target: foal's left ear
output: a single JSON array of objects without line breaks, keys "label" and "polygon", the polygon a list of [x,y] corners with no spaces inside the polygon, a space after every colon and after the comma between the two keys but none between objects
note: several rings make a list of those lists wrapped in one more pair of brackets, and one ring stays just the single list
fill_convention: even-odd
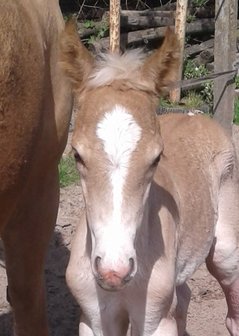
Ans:
[{"label": "foal's left ear", "polygon": [[61,66],[67,76],[70,80],[72,84],[73,90],[79,89],[84,81],[88,76],[92,69],[94,62],[94,58],[86,48],[81,41],[77,32],[75,20],[71,19],[66,23],[65,30],[61,36],[60,45],[60,60]]},{"label": "foal's left ear", "polygon": [[164,40],[160,48],[151,55],[146,60],[143,66],[142,71],[142,76],[152,84],[157,93],[159,93],[170,85],[173,81],[177,79],[178,73],[180,54],[180,49],[179,42],[177,38],[175,33],[169,28],[167,28]]}]

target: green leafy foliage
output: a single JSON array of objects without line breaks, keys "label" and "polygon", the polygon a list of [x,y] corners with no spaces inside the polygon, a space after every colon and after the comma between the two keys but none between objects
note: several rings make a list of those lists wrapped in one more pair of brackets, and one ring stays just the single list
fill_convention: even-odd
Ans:
[{"label": "green leafy foliage", "polygon": [[239,78],[238,74],[235,78],[235,88],[238,89],[239,89]]},{"label": "green leafy foliage", "polygon": [[[84,23],[85,28],[95,28],[96,32],[88,38],[87,42],[89,43],[87,44],[91,44],[98,40],[99,40],[104,37],[108,34],[109,27],[109,23],[107,20],[103,20],[100,25],[88,26],[92,24],[90,21]],[[85,25],[86,23],[86,27]]]},{"label": "green leafy foliage", "polygon": [[192,0],[192,5],[195,7],[203,7],[207,4],[209,0]]},{"label": "green leafy foliage", "polygon": [[234,108],[234,117],[233,122],[237,125],[239,125],[239,98],[236,98]]},{"label": "green leafy foliage", "polygon": [[201,92],[203,98],[205,103],[209,105],[211,108],[213,105],[213,81],[209,81],[207,82],[203,85],[204,87],[204,88]]},{"label": "green leafy foliage", "polygon": [[194,14],[187,14],[186,20],[188,24],[189,23],[190,23],[196,20],[196,15]]},{"label": "green leafy foliage", "polygon": [[[201,78],[202,77],[206,76],[210,73],[209,72],[205,66],[206,65],[197,65],[194,60],[189,59],[185,61],[184,67],[184,71],[183,75],[185,79]],[[201,97],[202,101],[207,104],[211,107],[213,106],[213,81],[209,81],[202,84],[202,89],[198,92],[197,92]]]},{"label": "green leafy foliage", "polygon": [[83,28],[90,29],[91,29],[95,27],[95,24],[93,20],[86,20],[83,25],[85,27]]},{"label": "green leafy foliage", "polygon": [[196,65],[195,61],[190,59],[188,61],[187,59],[184,65],[184,78],[186,79],[195,78],[199,78],[208,74],[208,71],[204,65]]}]

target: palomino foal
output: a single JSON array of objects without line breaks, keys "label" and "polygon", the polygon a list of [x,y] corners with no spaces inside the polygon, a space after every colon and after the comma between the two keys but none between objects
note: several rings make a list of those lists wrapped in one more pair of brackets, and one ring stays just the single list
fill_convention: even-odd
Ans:
[{"label": "palomino foal", "polygon": [[239,259],[238,240],[239,192],[234,149],[230,141],[221,128],[209,118],[201,116],[173,115],[156,117],[157,96],[174,78],[178,64],[178,44],[174,33],[168,31],[160,49],[146,59],[138,50],[121,55],[101,55],[94,60],[78,39],[73,23],[69,23],[62,39],[62,65],[72,82],[78,109],[78,117],[72,142],[80,175],[85,202],[85,212],[81,218],[72,248],[70,261],[67,271],[67,281],[82,310],[80,325],[80,336],[122,336],[128,334],[135,336],[183,336],[185,329],[187,308],[191,294],[185,282],[206,258],[209,271],[217,278],[224,291],[228,305],[227,326],[231,335],[239,336]]},{"label": "palomino foal", "polygon": [[0,58],[0,236],[3,242],[5,253],[8,281],[9,295],[14,314],[15,326],[15,334],[19,336],[48,336],[48,329],[45,305],[44,276],[44,262],[48,244],[54,228],[58,206],[59,191],[58,172],[58,163],[66,143],[71,112],[71,90],[68,82],[60,69],[58,60],[59,42],[59,37],[64,28],[64,22],[57,0],[0,0],[0,43],[1,47]]}]

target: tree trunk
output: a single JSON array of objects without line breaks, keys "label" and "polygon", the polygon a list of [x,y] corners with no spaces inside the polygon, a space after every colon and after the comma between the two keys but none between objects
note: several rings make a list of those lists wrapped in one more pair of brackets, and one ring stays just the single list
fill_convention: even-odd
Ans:
[{"label": "tree trunk", "polygon": [[120,0],[110,0],[110,51],[113,52],[119,52],[120,48]]},{"label": "tree trunk", "polygon": [[[181,80],[182,76],[183,63],[184,51],[185,38],[186,24],[186,20],[187,10],[188,0],[178,0],[177,3],[176,13],[175,18],[175,32],[178,37],[179,42],[180,46],[180,59],[178,73],[178,80]],[[170,99],[174,102],[178,102],[180,99],[181,93],[180,89],[175,89],[170,92]]]}]

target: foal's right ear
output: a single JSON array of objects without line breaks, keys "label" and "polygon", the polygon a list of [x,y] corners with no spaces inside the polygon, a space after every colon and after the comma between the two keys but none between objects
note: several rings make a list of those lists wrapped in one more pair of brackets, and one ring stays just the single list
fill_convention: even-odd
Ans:
[{"label": "foal's right ear", "polygon": [[87,78],[91,71],[94,63],[94,58],[86,48],[81,41],[77,32],[76,26],[76,22],[71,18],[65,25],[65,29],[61,37],[60,44],[60,60],[61,66],[67,76],[70,80],[72,84],[73,90],[79,89],[86,78]]}]

